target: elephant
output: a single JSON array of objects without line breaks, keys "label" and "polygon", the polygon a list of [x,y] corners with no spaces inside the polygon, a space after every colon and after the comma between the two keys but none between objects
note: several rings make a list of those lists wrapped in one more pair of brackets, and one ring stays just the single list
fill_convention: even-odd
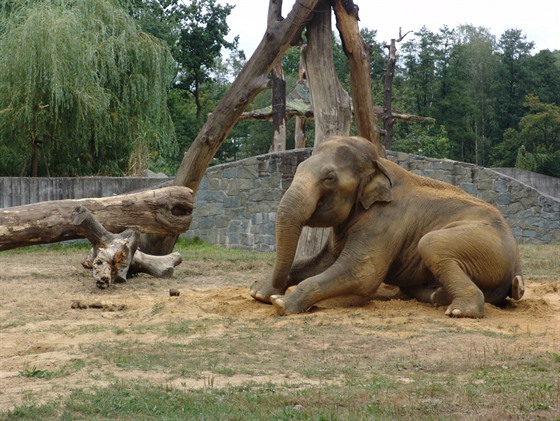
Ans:
[{"label": "elephant", "polygon": [[[304,313],[321,300],[351,295],[370,298],[382,283],[399,287],[402,293],[421,302],[447,307],[445,313],[452,317],[484,318],[484,302],[502,307],[509,299],[519,300],[525,291],[518,246],[510,228],[498,209],[450,184],[415,174],[380,156],[369,140],[355,136],[334,136],[323,141],[309,158],[298,165],[291,184],[282,197],[277,209],[275,225],[276,237],[276,255],[271,278],[257,281],[250,286],[249,293],[255,300],[273,304],[279,315]],[[304,225],[311,227],[332,227],[329,237],[321,251],[315,256],[298,259],[294,262],[298,240]]]}]

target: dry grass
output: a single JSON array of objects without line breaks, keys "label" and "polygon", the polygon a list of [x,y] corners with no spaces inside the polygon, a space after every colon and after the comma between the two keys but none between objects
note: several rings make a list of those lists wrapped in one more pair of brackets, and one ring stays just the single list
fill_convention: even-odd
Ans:
[{"label": "dry grass", "polygon": [[[109,291],[96,290],[91,275],[78,265],[85,251],[62,249],[0,254],[0,411],[0,419],[300,419],[304,420],[417,419],[499,420],[508,419],[560,419],[560,246],[521,245],[528,282],[526,298],[504,310],[488,306],[486,319],[460,320],[445,317],[442,310],[412,301],[378,300],[358,305],[349,302],[325,303],[310,313],[293,317],[277,317],[271,307],[255,302],[247,295],[247,285],[270,272],[273,255],[230,251],[196,244],[181,248],[186,259],[172,279],[158,280],[143,275]],[[126,305],[123,311],[71,310],[71,301],[78,300]],[[168,297],[167,290],[172,287],[181,290],[181,297]]]}]

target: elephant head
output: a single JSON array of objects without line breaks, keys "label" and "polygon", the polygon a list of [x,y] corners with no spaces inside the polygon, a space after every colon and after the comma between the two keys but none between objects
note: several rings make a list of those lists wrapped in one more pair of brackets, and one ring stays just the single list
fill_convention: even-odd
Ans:
[{"label": "elephant head", "polygon": [[273,287],[281,289],[287,286],[289,272],[293,263],[300,234],[304,225],[312,227],[335,227],[344,223],[355,209],[367,209],[374,203],[380,201],[388,202],[392,200],[392,183],[389,175],[381,162],[371,141],[358,137],[348,137],[338,136],[327,139],[315,150],[313,155],[298,166],[291,185],[282,198],[277,211],[276,222],[276,245],[277,253],[272,280]]}]

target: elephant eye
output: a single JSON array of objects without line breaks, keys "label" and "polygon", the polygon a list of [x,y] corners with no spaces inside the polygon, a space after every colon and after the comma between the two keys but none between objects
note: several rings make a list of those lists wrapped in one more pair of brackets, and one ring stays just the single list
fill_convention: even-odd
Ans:
[{"label": "elephant eye", "polygon": [[331,173],[326,174],[325,178],[324,176],[324,181],[330,183],[334,182],[337,178],[335,173],[329,172]]}]

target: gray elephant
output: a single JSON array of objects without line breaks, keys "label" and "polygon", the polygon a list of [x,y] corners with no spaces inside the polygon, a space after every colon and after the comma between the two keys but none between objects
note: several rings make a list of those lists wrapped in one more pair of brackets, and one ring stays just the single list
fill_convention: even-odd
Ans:
[{"label": "gray elephant", "polygon": [[[280,315],[306,312],[315,304],[326,299],[348,295],[371,296],[383,282],[400,287],[402,292],[423,302],[447,306],[446,314],[453,317],[484,317],[484,302],[500,306],[510,297],[516,300],[521,298],[524,289],[520,258],[516,242],[508,225],[497,209],[449,184],[413,174],[394,163],[378,156],[371,142],[363,138],[339,136],[325,140],[308,159],[299,165],[292,183],[279,204],[276,219],[276,241],[277,253],[271,280],[255,282],[250,288],[250,295],[257,300],[273,304]],[[304,225],[312,227],[332,227],[332,232],[323,249],[315,256],[294,262],[298,240]],[[289,294],[287,288],[298,285]]]}]

